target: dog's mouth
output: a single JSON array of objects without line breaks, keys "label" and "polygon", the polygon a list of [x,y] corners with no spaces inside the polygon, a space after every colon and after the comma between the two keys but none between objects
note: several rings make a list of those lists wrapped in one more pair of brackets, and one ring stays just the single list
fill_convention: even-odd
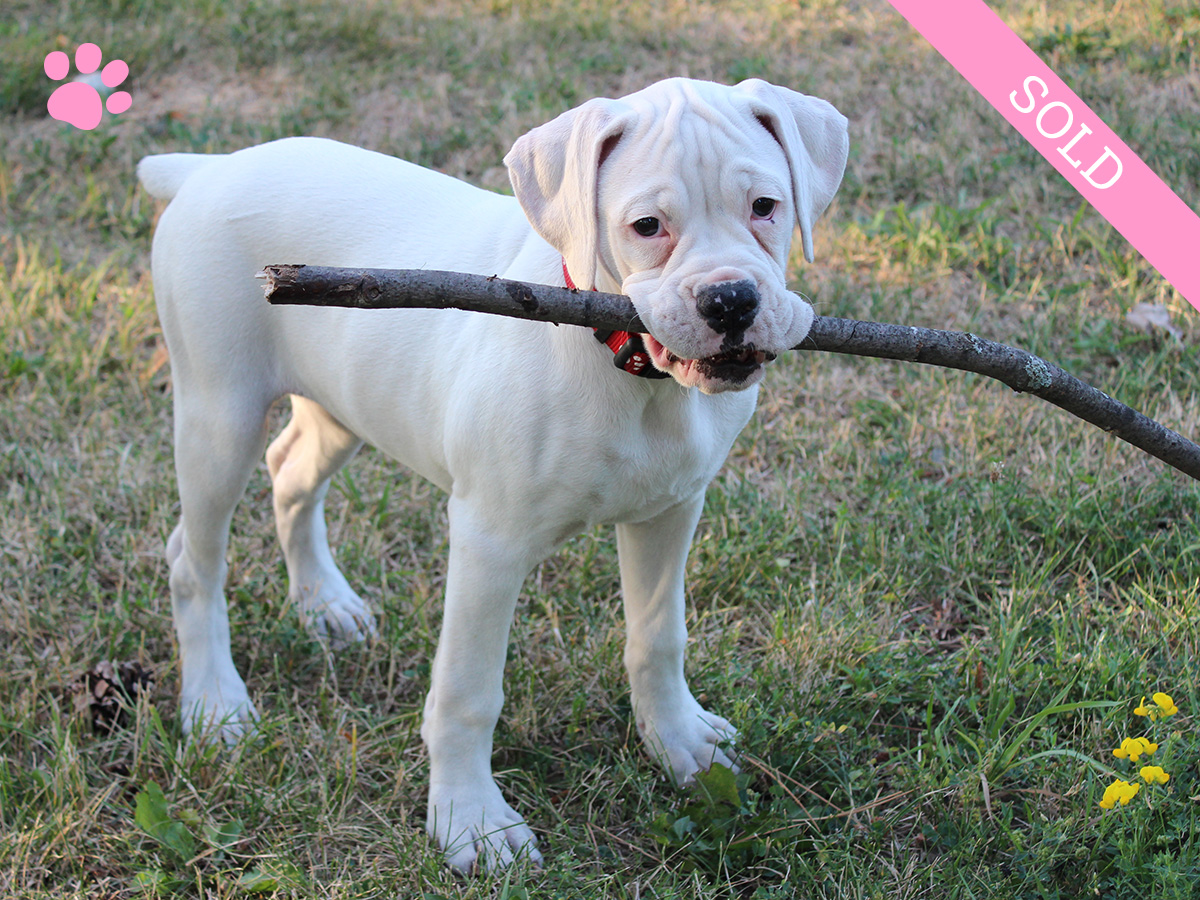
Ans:
[{"label": "dog's mouth", "polygon": [[[681,383],[688,384],[708,385],[715,387],[736,388],[745,384],[759,374],[764,364],[775,359],[775,354],[756,349],[753,344],[738,346],[714,355],[697,359],[683,359],[670,351],[648,333],[644,338],[644,342],[656,367],[675,376]],[[725,383],[719,387],[713,383]]]}]

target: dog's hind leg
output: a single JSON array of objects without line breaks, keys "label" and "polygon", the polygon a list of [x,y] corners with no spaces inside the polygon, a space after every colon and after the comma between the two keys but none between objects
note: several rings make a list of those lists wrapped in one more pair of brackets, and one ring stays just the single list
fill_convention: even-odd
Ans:
[{"label": "dog's hind leg", "polygon": [[308,628],[335,645],[364,639],[375,632],[374,617],[365,603],[352,589],[334,561],[329,547],[324,512],[324,501],[333,475],[354,456],[363,443],[318,404],[300,396],[292,395],[293,416],[286,428],[271,444],[266,456],[273,483],[276,524],[288,568],[289,594]]},{"label": "dog's hind leg", "polygon": [[226,555],[231,518],[265,445],[265,415],[269,402],[249,402],[247,397],[200,395],[186,390],[183,378],[176,377],[175,401],[175,458],[182,518],[167,544],[173,615],[178,638],[181,664],[181,716],[185,731],[214,729],[229,742],[237,739],[256,715],[245,684],[232,661],[229,623],[224,588],[227,571]]}]

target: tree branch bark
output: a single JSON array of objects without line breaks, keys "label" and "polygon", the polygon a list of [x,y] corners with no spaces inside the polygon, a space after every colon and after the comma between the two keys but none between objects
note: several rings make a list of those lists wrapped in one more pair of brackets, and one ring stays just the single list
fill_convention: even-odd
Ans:
[{"label": "tree branch bark", "polygon": [[[794,349],[823,351],[911,362],[975,372],[1000,381],[1017,392],[1033,394],[1151,454],[1194,479],[1200,480],[1200,446],[1031,353],[978,337],[972,334],[817,316],[808,337]],[[275,305],[308,305],[371,309],[416,308],[455,308],[557,323],[635,332],[646,331],[631,303],[625,296],[456,273],[424,270],[352,269],[296,265],[271,265],[261,274],[267,299]]]}]

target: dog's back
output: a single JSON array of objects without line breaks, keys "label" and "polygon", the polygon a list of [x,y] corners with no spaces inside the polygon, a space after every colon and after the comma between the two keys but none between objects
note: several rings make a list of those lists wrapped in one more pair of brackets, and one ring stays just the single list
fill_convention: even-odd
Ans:
[{"label": "dog's back", "polygon": [[[225,155],[176,153],[145,157],[138,166],[138,176],[151,195],[173,201],[170,217],[203,215],[206,225],[220,224],[223,233],[236,234],[252,253],[304,252],[331,265],[395,265],[398,260],[428,260],[426,267],[455,264],[489,271],[507,267],[528,235],[529,228],[515,201],[396,158],[322,138],[287,138]],[[489,240],[471,240],[474,230],[493,232]],[[451,222],[462,229],[454,242]],[[474,251],[464,257],[464,245]]]}]

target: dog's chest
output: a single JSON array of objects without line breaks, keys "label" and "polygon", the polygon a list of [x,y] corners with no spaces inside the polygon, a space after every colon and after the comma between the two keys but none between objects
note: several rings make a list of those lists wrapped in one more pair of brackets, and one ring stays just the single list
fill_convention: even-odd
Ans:
[{"label": "dog's chest", "polygon": [[573,465],[576,497],[581,488],[587,492],[582,504],[589,510],[591,523],[609,523],[649,518],[704,491],[720,469],[736,437],[746,423],[755,403],[752,396],[710,398],[687,392],[693,395],[664,404],[649,404],[639,417],[631,417],[594,436],[591,449],[576,448],[576,462],[587,460],[586,466]]}]

